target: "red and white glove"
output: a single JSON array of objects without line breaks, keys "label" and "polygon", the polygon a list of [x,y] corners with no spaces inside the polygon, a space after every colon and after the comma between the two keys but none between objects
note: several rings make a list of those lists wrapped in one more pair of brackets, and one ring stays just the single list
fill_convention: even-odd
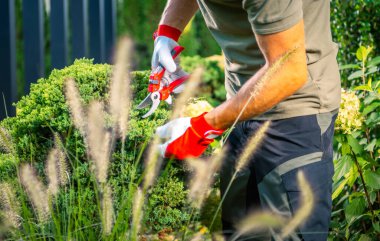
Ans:
[{"label": "red and white glove", "polygon": [[160,64],[164,66],[166,70],[172,73],[176,71],[178,63],[175,63],[172,57],[171,52],[174,47],[178,46],[177,42],[181,34],[181,31],[173,27],[166,25],[159,25],[158,29],[155,32],[153,36],[154,40],[154,53],[153,51],[151,66],[152,64],[152,69],[156,69],[158,66]]},{"label": "red and white glove", "polygon": [[169,122],[163,126],[157,128],[156,132],[159,137],[169,139],[168,141],[163,144],[159,145],[159,151],[162,156],[168,158],[173,158],[181,160],[185,159],[198,157],[207,149],[208,145],[212,143],[216,137],[220,136],[225,130],[219,130],[214,128],[207,123],[204,117],[207,111],[199,116],[191,118],[192,117],[179,118]]}]

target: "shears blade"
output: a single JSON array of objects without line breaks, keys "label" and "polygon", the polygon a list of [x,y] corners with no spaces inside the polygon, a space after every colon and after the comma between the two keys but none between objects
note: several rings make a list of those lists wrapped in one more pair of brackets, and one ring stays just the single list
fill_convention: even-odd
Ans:
[{"label": "shears blade", "polygon": [[136,108],[138,109],[142,109],[146,107],[152,103],[151,94],[150,92],[146,97]]},{"label": "shears blade", "polygon": [[143,116],[141,117],[144,118],[148,117],[153,114],[158,107],[160,103],[160,93],[158,92],[154,92],[149,95],[151,96],[149,96],[152,103],[152,105],[149,111]]}]

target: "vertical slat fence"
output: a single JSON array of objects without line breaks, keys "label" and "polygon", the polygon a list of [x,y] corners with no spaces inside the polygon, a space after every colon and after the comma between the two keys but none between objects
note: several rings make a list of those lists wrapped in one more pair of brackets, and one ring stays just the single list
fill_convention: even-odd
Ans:
[{"label": "vertical slat fence", "polygon": [[116,38],[116,14],[117,0],[50,0],[50,15],[45,13],[44,4],[45,0],[22,0],[22,19],[16,19],[23,22],[23,53],[16,49],[15,0],[2,0],[0,3],[0,51],[0,121],[8,115],[13,116],[16,112],[12,107],[12,103],[17,101],[16,70],[16,54],[23,54],[24,68],[24,93],[28,94],[30,90],[30,85],[45,75],[45,40],[44,15],[50,16],[50,34],[51,38],[47,42],[50,48],[51,64],[52,68],[62,68],[72,63],[75,58],[92,57],[96,63],[101,63],[110,62],[112,51]]},{"label": "vertical slat fence", "polygon": [[86,57],[88,56],[88,0],[71,0],[70,4],[71,36],[72,58],[74,59]]},{"label": "vertical slat fence", "polygon": [[90,58],[94,58],[94,62],[99,63],[106,61],[105,48],[105,23],[104,16],[105,18],[104,9],[104,4],[105,0],[90,0],[89,3],[89,21],[91,24],[89,25],[90,47]]},{"label": "vertical slat fence", "polygon": [[30,88],[30,84],[35,82],[39,78],[44,76],[45,63],[44,58],[45,58],[44,43],[44,11],[43,0],[23,0],[22,3],[23,26],[24,48],[24,57],[25,85],[25,93],[29,93]]},{"label": "vertical slat fence", "polygon": [[67,65],[69,61],[69,57],[68,32],[68,0],[53,0],[51,7],[50,17],[51,49],[51,60],[52,68],[56,68],[59,69],[63,68]]},{"label": "vertical slat fence", "polygon": [[17,92],[16,87],[16,68],[15,37],[15,9],[14,0],[2,0],[0,11],[0,74],[0,120],[4,118],[8,115],[14,115],[14,109],[11,105],[12,102],[16,101]]}]

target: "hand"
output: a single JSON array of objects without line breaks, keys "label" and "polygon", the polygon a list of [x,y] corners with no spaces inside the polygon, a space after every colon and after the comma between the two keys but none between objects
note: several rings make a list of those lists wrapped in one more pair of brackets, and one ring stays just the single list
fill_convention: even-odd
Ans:
[{"label": "hand", "polygon": [[177,42],[180,35],[181,31],[173,27],[166,25],[160,25],[157,30],[153,35],[154,41],[154,50],[151,64],[153,69],[157,68],[159,64],[163,65],[167,71],[172,72],[176,71],[178,63],[175,63],[172,57],[171,52],[174,47],[178,46]]},{"label": "hand", "polygon": [[208,145],[212,143],[216,137],[220,136],[225,130],[218,130],[209,125],[203,116],[208,112],[206,112],[199,116],[191,118],[190,117],[180,118],[171,121],[165,125],[157,128],[156,132],[159,137],[169,139],[168,141],[158,147],[160,154],[164,157],[169,158],[173,158],[181,160],[188,158],[193,158],[198,157],[207,149]]}]

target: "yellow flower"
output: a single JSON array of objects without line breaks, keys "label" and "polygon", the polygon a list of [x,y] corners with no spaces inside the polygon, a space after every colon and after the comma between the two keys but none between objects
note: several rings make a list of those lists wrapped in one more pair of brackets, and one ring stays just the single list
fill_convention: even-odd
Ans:
[{"label": "yellow flower", "polygon": [[200,115],[204,112],[208,112],[212,110],[213,108],[210,103],[205,100],[195,99],[193,99],[190,103],[186,105],[184,110],[182,116],[187,117],[195,117]]},{"label": "yellow flower", "polygon": [[336,121],[335,126],[336,130],[338,130],[346,134],[351,134],[352,132],[361,128],[363,119],[360,112],[360,99],[356,96],[354,92],[346,91],[342,88],[342,93],[339,114]]}]

